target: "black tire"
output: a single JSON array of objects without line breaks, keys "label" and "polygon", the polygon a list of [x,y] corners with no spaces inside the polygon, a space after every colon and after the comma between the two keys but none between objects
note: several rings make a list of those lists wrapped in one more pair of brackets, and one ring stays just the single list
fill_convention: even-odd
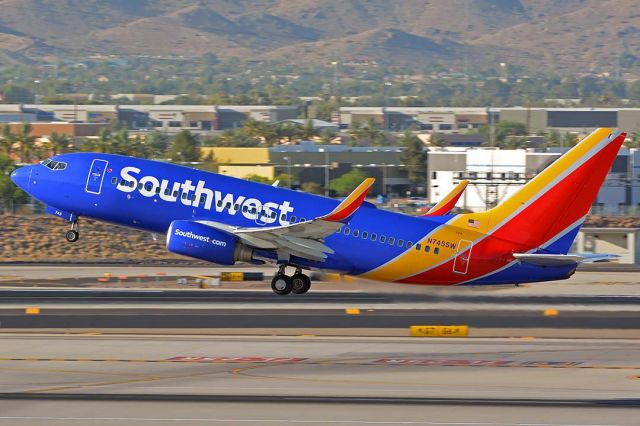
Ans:
[{"label": "black tire", "polygon": [[279,295],[286,295],[292,292],[293,286],[292,280],[289,276],[282,274],[278,274],[271,280],[271,287],[273,292]]},{"label": "black tire", "polygon": [[65,235],[66,240],[69,242],[75,242],[79,239],[79,235],[78,231],[74,230],[69,230]]},{"label": "black tire", "polygon": [[292,276],[292,293],[297,294],[303,294],[309,291],[311,284],[311,280],[307,275],[303,274],[296,274]]}]

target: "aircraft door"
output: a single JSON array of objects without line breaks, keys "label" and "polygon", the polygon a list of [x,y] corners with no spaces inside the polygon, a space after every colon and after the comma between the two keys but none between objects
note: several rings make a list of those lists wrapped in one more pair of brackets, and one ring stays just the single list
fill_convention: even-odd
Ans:
[{"label": "aircraft door", "polygon": [[453,266],[453,272],[460,274],[467,274],[471,257],[473,243],[472,241],[461,239],[458,244]]},{"label": "aircraft door", "polygon": [[85,190],[86,192],[94,194],[100,194],[102,186],[108,163],[106,160],[94,159],[91,165],[87,179]]}]

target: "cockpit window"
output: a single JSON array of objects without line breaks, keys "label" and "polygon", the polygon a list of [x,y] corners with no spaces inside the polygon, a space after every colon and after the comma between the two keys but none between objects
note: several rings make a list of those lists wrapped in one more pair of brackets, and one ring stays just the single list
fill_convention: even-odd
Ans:
[{"label": "cockpit window", "polygon": [[44,160],[41,164],[46,167],[52,170],[62,170],[66,169],[67,165],[67,163],[63,162],[55,161],[51,159],[46,159],[48,160]]}]

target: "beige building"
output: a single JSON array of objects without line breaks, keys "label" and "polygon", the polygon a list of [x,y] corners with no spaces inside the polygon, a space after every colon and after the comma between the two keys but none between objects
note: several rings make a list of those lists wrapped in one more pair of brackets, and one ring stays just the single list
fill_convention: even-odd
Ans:
[{"label": "beige building", "polygon": [[384,129],[395,131],[403,131],[410,128],[416,128],[420,130],[452,133],[480,127],[488,122],[487,108],[426,107],[341,107],[339,117],[340,127],[346,129],[356,123],[363,124],[371,120]]},{"label": "beige building", "polygon": [[250,175],[257,175],[272,180],[276,177],[276,167],[270,163],[270,154],[268,148],[252,147],[244,147],[240,148],[232,147],[202,147],[201,150],[203,158],[212,154],[218,164],[219,164],[218,173],[239,178],[244,178]]},{"label": "beige building", "polygon": [[621,256],[616,262],[624,264],[629,264],[640,263],[640,228],[582,228],[578,234],[574,244],[574,251],[580,253],[584,253],[615,254]]}]

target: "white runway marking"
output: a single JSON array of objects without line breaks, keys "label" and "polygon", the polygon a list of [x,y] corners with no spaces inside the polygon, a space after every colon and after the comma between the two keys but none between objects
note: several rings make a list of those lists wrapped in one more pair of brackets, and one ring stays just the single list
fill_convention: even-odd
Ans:
[{"label": "white runway marking", "polygon": [[[507,423],[481,422],[440,422],[418,421],[370,421],[348,420],[308,420],[286,419],[238,419],[230,418],[226,419],[214,418],[154,418],[132,417],[67,417],[39,416],[0,416],[0,421],[6,420],[9,421],[21,420],[26,421],[76,421],[80,422],[93,421],[107,421],[120,422],[127,421],[150,422],[209,422],[218,423],[225,422],[248,423],[256,424],[261,423],[290,424],[357,424],[380,425],[423,425],[446,426],[491,426],[506,425]],[[555,423],[508,423],[513,426],[574,426],[573,424]],[[583,426],[617,426],[614,424],[580,424]]]}]

